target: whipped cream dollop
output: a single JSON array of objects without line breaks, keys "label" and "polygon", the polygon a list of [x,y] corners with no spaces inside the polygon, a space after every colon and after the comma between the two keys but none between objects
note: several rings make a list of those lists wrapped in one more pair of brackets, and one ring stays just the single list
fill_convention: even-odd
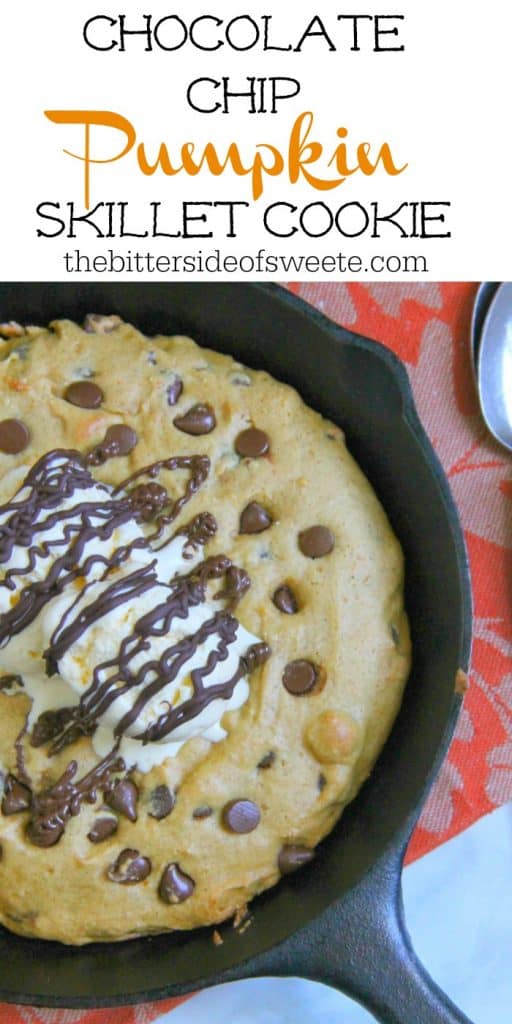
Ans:
[{"label": "whipped cream dollop", "polygon": [[[145,771],[176,753],[186,741],[198,735],[215,742],[227,735],[220,722],[225,712],[241,707],[249,695],[248,674],[269,655],[268,648],[242,626],[229,609],[250,585],[247,575],[223,555],[205,559],[203,547],[216,530],[213,518],[204,512],[167,539],[164,530],[184,505],[183,497],[173,501],[160,484],[125,484],[114,489],[94,479],[83,457],[78,452],[56,451],[46,454],[32,469],[18,468],[2,480],[2,493],[15,492],[0,509],[0,675],[19,675],[32,702],[28,725],[34,745],[50,743],[56,750],[84,734],[90,734],[97,754],[103,757],[116,746],[125,762]],[[204,457],[198,471],[205,477]],[[155,477],[154,467],[148,467],[147,476]]]}]

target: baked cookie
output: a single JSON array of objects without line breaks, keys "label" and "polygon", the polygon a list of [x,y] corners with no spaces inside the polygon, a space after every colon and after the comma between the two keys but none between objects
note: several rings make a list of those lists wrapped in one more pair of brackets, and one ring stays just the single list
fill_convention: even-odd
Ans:
[{"label": "baked cookie", "polygon": [[147,338],[115,317],[91,317],[83,328],[61,320],[44,329],[5,324],[0,349],[0,759],[3,793],[0,821],[0,921],[17,933],[75,944],[215,924],[234,914],[257,894],[307,862],[368,775],[395,718],[410,665],[409,632],[403,605],[402,553],[377,498],[346,449],[341,430],[307,407],[292,388],[182,337]]}]

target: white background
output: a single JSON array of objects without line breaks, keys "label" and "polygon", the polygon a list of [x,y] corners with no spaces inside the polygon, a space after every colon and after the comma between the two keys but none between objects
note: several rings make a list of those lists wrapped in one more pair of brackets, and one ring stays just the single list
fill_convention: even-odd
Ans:
[{"label": "white background", "polygon": [[[78,248],[89,255],[134,250],[177,255],[215,249],[238,255],[264,249],[280,254],[358,254],[366,260],[373,254],[424,254],[434,280],[499,279],[510,277],[510,190],[511,138],[505,100],[509,92],[509,51],[512,23],[512,8],[500,0],[459,3],[454,0],[403,0],[399,3],[334,5],[330,2],[277,4],[253,0],[244,5],[227,0],[219,7],[203,0],[171,5],[165,0],[122,4],[121,0],[50,0],[2,4],[2,127],[0,279],[64,279],[63,253]],[[44,115],[45,109],[113,110],[128,118],[153,157],[164,140],[176,158],[184,141],[214,141],[220,153],[232,140],[250,157],[257,142],[269,142],[286,152],[291,124],[304,109],[315,112],[313,136],[332,153],[340,124],[349,130],[348,143],[368,141],[376,148],[387,139],[398,163],[409,163],[406,172],[392,179],[381,171],[368,178],[358,173],[331,192],[317,192],[305,183],[291,185],[285,175],[267,180],[263,197],[245,214],[236,239],[226,239],[220,219],[213,218],[214,239],[99,240],[91,228],[83,228],[77,240],[37,238],[36,206],[42,202],[74,202],[83,213],[83,165],[62,150],[82,151],[84,128],[54,125]],[[331,53],[320,39],[305,44],[302,53],[263,53],[260,47],[240,54],[226,47],[207,54],[187,45],[174,53],[144,51],[140,40],[126,52],[95,53],[85,45],[81,34],[86,19],[99,13],[117,17],[122,10],[136,28],[145,12],[154,19],[176,12],[187,22],[202,14],[215,14],[226,22],[235,15],[272,13],[272,39],[295,45],[313,15],[321,15],[338,49]],[[334,231],[316,240],[299,233],[291,239],[273,239],[261,226],[262,209],[271,202],[288,201],[299,207],[320,199],[336,209],[345,202],[378,203],[386,213],[405,201],[444,201],[452,204],[448,217],[452,240],[403,240],[391,229],[378,241],[367,238],[345,239]],[[177,230],[182,201],[251,200],[249,179],[232,176],[143,176],[138,169],[134,148],[122,161],[92,168],[92,203],[127,201],[134,231],[147,228],[150,201],[164,203],[163,228]],[[290,76],[301,80],[301,94],[283,103],[279,115],[249,115],[243,102],[234,105],[230,115],[194,113],[184,99],[187,85],[196,77],[231,75],[233,87],[246,88],[246,76]],[[400,34],[406,48],[404,53],[372,53],[367,45],[369,33],[361,31],[361,53],[349,52],[349,32],[335,20],[338,13],[402,13],[406,19]],[[91,130],[94,153],[111,155],[121,140],[104,128]],[[307,277],[293,270],[278,272],[277,279]],[[364,273],[364,279],[392,277],[391,273]]]}]

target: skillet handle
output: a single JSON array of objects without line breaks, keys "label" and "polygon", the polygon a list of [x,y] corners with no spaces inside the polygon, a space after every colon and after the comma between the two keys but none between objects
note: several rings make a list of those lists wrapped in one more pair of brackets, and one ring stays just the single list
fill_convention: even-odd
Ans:
[{"label": "skillet handle", "polygon": [[383,1024],[472,1024],[469,1020],[435,984],[415,955],[405,923],[400,879],[403,851],[394,851],[376,865],[357,887],[304,929],[257,960],[256,970],[249,972],[260,975],[299,976],[322,982],[340,990],[358,1001]]}]

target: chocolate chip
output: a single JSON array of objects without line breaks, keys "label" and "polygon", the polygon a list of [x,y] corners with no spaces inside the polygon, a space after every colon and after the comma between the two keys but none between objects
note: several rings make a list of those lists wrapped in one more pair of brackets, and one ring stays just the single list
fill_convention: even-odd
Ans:
[{"label": "chocolate chip", "polygon": [[298,541],[301,552],[306,556],[313,559],[325,556],[333,550],[335,543],[334,535],[330,529],[321,525],[315,525],[299,533]]},{"label": "chocolate chip", "polygon": [[170,814],[174,807],[176,802],[176,798],[174,792],[165,784],[160,784],[152,790],[150,798],[152,809],[148,814],[157,820],[161,820],[165,818]]},{"label": "chocolate chip", "polygon": [[208,805],[201,805],[194,810],[192,816],[195,820],[202,820],[207,818],[211,816],[213,812],[213,808]]},{"label": "chocolate chip", "polygon": [[178,401],[183,391],[183,383],[181,379],[178,375],[175,375],[173,379],[166,389],[167,402],[169,406],[174,406]]},{"label": "chocolate chip", "polygon": [[5,781],[4,794],[1,807],[3,814],[7,816],[26,810],[31,807],[32,797],[30,789],[19,781],[14,775],[8,774]]},{"label": "chocolate chip", "polygon": [[289,586],[283,584],[277,588],[273,595],[272,599],[275,606],[283,613],[291,615],[297,613],[298,609],[298,604],[294,593]]},{"label": "chocolate chip", "polygon": [[127,455],[134,448],[138,441],[137,433],[130,426],[123,424],[113,424],[107,430],[103,440],[92,449],[85,457],[85,461],[87,465],[97,466],[102,464],[111,458]]},{"label": "chocolate chip", "polygon": [[245,799],[231,800],[223,809],[222,814],[222,820],[225,827],[230,831],[234,833],[243,834],[253,831],[258,825],[260,821],[260,811],[257,805],[252,801]]},{"label": "chocolate chip", "polygon": [[21,420],[10,418],[0,421],[0,450],[6,454],[18,454],[28,446],[30,438],[30,433],[28,428]]},{"label": "chocolate chip", "polygon": [[299,696],[309,693],[314,687],[318,678],[318,671],[316,667],[312,662],[305,660],[295,660],[287,665],[283,673],[282,680],[286,690],[293,695]]},{"label": "chocolate chip", "polygon": [[169,863],[166,867],[161,878],[158,891],[160,897],[162,901],[168,904],[178,904],[183,902],[192,896],[195,888],[195,883],[192,878],[182,871],[177,863]]},{"label": "chocolate chip", "polygon": [[249,647],[242,658],[247,674],[250,674],[265,663],[271,655],[272,651],[269,645],[263,642],[260,642]]},{"label": "chocolate chip", "polygon": [[30,739],[31,746],[37,748],[49,742],[63,732],[64,728],[73,720],[75,713],[75,708],[64,708],[54,710],[50,709],[41,713],[33,727]]},{"label": "chocolate chip", "polygon": [[284,845],[279,853],[278,862],[278,867],[282,875],[290,874],[309,862],[314,858],[315,852],[307,847],[296,845]]},{"label": "chocolate chip", "polygon": [[106,432],[104,442],[101,444],[113,449],[111,455],[123,456],[131,452],[138,442],[138,438],[134,429],[124,424],[114,424],[109,427]]},{"label": "chocolate chip", "polygon": [[327,783],[327,779],[323,773],[319,773],[317,781],[317,785],[319,792],[322,792],[325,787]]},{"label": "chocolate chip", "polygon": [[102,404],[104,397],[103,392],[99,386],[87,380],[81,380],[70,383],[64,393],[63,397],[69,403],[84,409],[96,409]]},{"label": "chocolate chip", "polygon": [[263,456],[268,453],[270,446],[269,436],[263,431],[257,428],[251,427],[238,434],[235,441],[235,450],[240,456],[248,458],[257,458]]},{"label": "chocolate chip", "polygon": [[265,770],[269,768],[274,764],[276,757],[275,751],[270,751],[257,763],[257,768],[261,770]]},{"label": "chocolate chip", "polygon": [[137,819],[136,807],[138,798],[138,789],[134,782],[128,779],[123,779],[116,783],[113,788],[106,796],[106,802],[111,808],[127,817],[130,821],[135,822]]},{"label": "chocolate chip", "polygon": [[108,867],[107,871],[107,875],[110,880],[122,884],[135,884],[141,882],[150,874],[152,866],[149,858],[140,855],[139,851],[127,848],[122,851],[115,862]]},{"label": "chocolate chip", "polygon": [[251,579],[246,571],[236,566],[231,565],[226,572],[224,580],[224,586],[214,595],[216,599],[222,599],[228,602],[229,610],[233,610],[251,586]]},{"label": "chocolate chip", "polygon": [[65,825],[56,814],[52,818],[48,818],[44,820],[34,820],[29,822],[26,829],[25,834],[29,842],[41,848],[48,848],[58,843],[64,834],[65,830]]},{"label": "chocolate chip", "polygon": [[239,530],[240,534],[257,534],[262,532],[269,528],[272,524],[272,519],[268,512],[260,505],[256,502],[250,502],[241,513]]},{"label": "chocolate chip", "polygon": [[98,817],[94,822],[92,827],[87,836],[90,841],[95,844],[102,842],[117,832],[118,828],[118,824],[117,819],[110,817]]},{"label": "chocolate chip", "polygon": [[177,429],[192,436],[197,436],[207,434],[214,430],[216,426],[216,418],[213,408],[207,403],[204,404],[200,403],[193,406],[184,414],[175,418],[173,422]]}]

